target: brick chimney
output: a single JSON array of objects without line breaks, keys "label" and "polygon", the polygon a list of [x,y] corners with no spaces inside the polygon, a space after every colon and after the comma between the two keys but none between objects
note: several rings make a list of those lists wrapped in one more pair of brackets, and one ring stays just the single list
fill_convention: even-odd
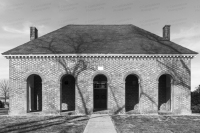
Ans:
[{"label": "brick chimney", "polygon": [[30,40],[33,40],[38,38],[38,31],[36,27],[30,27]]},{"label": "brick chimney", "polygon": [[165,25],[163,28],[163,36],[164,40],[169,41],[170,41],[170,25]]}]

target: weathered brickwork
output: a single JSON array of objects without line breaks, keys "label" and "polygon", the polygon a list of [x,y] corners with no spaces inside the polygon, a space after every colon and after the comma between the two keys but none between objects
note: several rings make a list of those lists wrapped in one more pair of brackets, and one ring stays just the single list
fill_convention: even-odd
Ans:
[{"label": "weathered brickwork", "polygon": [[[89,57],[79,58],[75,57],[67,58],[68,57],[60,58],[51,58],[53,57],[43,58],[37,58],[10,59],[10,115],[26,115],[27,114],[27,78],[32,74],[36,74],[40,76],[42,80],[42,109],[41,114],[60,114],[61,104],[61,96],[60,91],[61,85],[61,77],[65,74],[70,74],[74,76],[76,80],[75,101],[75,110],[76,114],[89,114],[93,112],[93,78],[98,74],[103,74],[107,77],[108,83],[108,109],[112,113],[125,113],[125,79],[130,74],[136,74],[139,78],[139,88],[140,98],[138,107],[139,113],[158,113],[158,85],[159,77],[163,74],[169,74],[173,77],[173,81],[171,84],[171,112],[177,114],[186,113],[190,113],[190,103],[191,99],[190,92],[190,58],[142,58],[136,57],[127,58],[107,57]],[[103,66],[103,70],[98,70],[98,66]]]}]

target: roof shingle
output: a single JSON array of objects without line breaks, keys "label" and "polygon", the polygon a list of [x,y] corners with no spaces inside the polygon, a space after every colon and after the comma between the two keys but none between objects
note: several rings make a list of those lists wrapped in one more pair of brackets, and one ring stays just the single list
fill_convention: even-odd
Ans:
[{"label": "roof shingle", "polygon": [[166,41],[161,37],[130,24],[131,25],[68,25],[45,35],[21,45],[6,52],[2,53],[2,55],[18,55],[39,54],[98,54],[198,54],[198,53],[188,49],[170,41]]}]

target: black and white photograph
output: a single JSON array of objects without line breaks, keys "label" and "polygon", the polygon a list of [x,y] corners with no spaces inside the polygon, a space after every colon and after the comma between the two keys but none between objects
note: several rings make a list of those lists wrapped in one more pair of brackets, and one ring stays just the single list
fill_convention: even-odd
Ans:
[{"label": "black and white photograph", "polygon": [[200,16],[200,1],[194,0],[82,0],[0,0],[0,122],[0,133],[200,133]]}]

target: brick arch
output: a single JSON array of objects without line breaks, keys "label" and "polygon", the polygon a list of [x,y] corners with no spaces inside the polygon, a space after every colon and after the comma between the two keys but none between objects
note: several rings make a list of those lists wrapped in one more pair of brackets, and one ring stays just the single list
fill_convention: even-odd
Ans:
[{"label": "brick arch", "polygon": [[127,76],[131,75],[135,75],[139,80],[139,84],[143,83],[142,82],[142,79],[140,74],[138,72],[134,71],[130,71],[126,73],[123,78],[123,82],[125,83]]},{"label": "brick arch", "polygon": [[[76,84],[76,77],[75,79],[74,75],[66,73],[62,73],[59,77],[60,85],[60,109],[61,113],[63,111],[74,111],[75,109],[75,96],[76,90],[75,88]],[[67,84],[64,83],[67,82]]]},{"label": "brick arch", "polygon": [[27,81],[28,77],[34,74],[40,76],[40,77],[42,81],[43,84],[44,80],[43,75],[37,72],[31,72],[27,74],[26,75],[24,79],[25,83]]},{"label": "brick arch", "polygon": [[[108,75],[104,70],[104,72],[102,71],[98,71],[94,73],[91,78],[93,86],[93,110],[94,112],[97,111],[108,109],[109,105],[109,93],[108,88],[110,80],[109,76]],[[99,87],[98,83],[95,83],[94,80],[96,76],[100,76],[100,75],[106,78],[107,81],[103,83],[104,85],[102,86],[101,84]],[[104,89],[99,89],[99,88],[103,88]]]},{"label": "brick arch", "polygon": [[157,76],[156,81],[158,82],[160,77],[162,77],[160,76],[167,74],[165,75],[170,75],[172,79],[173,83],[175,81],[175,77],[172,73],[165,71],[163,72],[162,72]]},{"label": "brick arch", "polygon": [[[171,73],[167,71],[164,71],[159,74],[158,75],[156,81],[157,81],[158,89],[158,111],[172,111],[173,109],[173,105],[174,107],[173,102],[174,88],[175,76]],[[163,86],[163,80],[159,81],[161,77],[162,76],[164,75],[168,75],[170,77],[170,81],[168,83],[169,86],[165,85]],[[164,82],[165,83],[167,84],[167,81]]]},{"label": "brick arch", "polygon": [[[63,74],[60,74],[58,78],[58,82],[62,83],[62,80],[65,75],[69,75],[74,77],[74,79],[76,79],[75,77],[74,75],[66,73],[61,73]],[[76,82],[76,80],[75,80],[75,84]]]},{"label": "brick arch", "polygon": [[[43,100],[42,96],[43,84],[42,86],[44,79],[43,81],[43,77],[38,73],[36,72],[32,72],[27,74],[25,80],[26,84],[26,88],[27,104],[27,112],[30,113],[28,112],[33,112],[42,111],[42,98]],[[37,76],[38,78],[34,77]],[[36,100],[37,99],[39,100]]]},{"label": "brick arch", "polygon": [[104,71],[96,71],[91,77],[91,82],[92,84],[95,77],[96,76],[100,74],[105,75],[107,79],[107,84],[109,84],[111,80],[110,79],[109,75]]},{"label": "brick arch", "polygon": [[[140,99],[141,87],[142,86],[141,82],[142,78],[141,80],[141,76],[138,72],[132,71],[130,71],[126,73],[123,78],[124,85],[125,91],[125,111],[127,112],[132,111],[136,111],[137,113],[140,109],[140,101],[139,103]],[[133,76],[137,78],[137,84],[136,82],[133,86],[133,84],[129,84],[131,83],[130,81],[130,77],[128,78],[127,78],[128,76]],[[136,81],[136,79],[132,77],[131,77],[131,81]]]}]

